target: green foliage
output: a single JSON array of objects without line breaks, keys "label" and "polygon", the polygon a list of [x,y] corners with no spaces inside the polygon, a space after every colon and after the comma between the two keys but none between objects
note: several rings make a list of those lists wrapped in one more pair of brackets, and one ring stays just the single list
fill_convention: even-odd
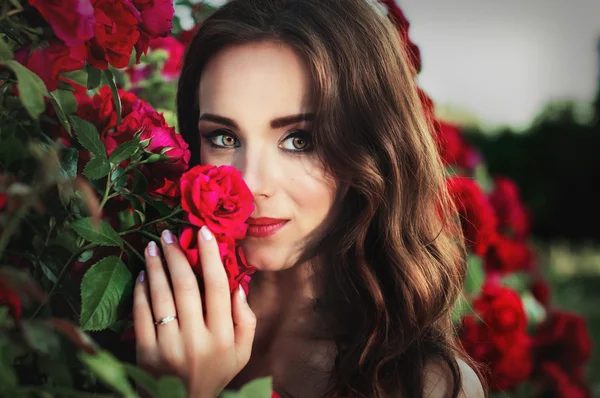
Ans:
[{"label": "green foliage", "polygon": [[12,60],[7,60],[5,61],[0,61],[0,63],[13,71],[16,75],[19,87],[19,99],[29,114],[34,119],[38,119],[41,114],[45,109],[44,96],[48,96],[48,92],[44,83],[37,75],[16,61]]},{"label": "green foliage", "polygon": [[128,304],[126,298],[131,296],[133,285],[133,279],[131,273],[123,262],[118,257],[110,256],[101,260],[87,271],[83,279],[81,286],[82,307],[80,324],[82,329],[94,331],[106,329],[117,321],[124,309],[124,304]]}]

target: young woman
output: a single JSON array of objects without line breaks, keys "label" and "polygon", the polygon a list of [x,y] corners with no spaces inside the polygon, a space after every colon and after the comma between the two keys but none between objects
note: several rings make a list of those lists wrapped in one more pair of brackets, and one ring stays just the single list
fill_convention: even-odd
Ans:
[{"label": "young woman", "polygon": [[236,166],[255,196],[255,208],[243,246],[249,263],[259,270],[252,280],[247,299],[241,290],[231,296],[214,238],[206,227],[199,233],[207,312],[204,317],[197,282],[176,240],[168,230],[163,233],[160,249],[152,242],[146,250],[147,272],[139,277],[135,292],[134,318],[140,364],[159,374],[177,374],[187,382],[191,397],[215,397],[223,388],[237,388],[256,377],[273,376],[275,390],[283,397],[484,397],[483,387],[456,340],[450,315],[465,277],[465,254],[457,216],[446,191],[444,170],[422,108],[405,51],[391,22],[373,9],[365,0],[231,0],[203,23],[187,50],[177,96],[179,128],[192,150],[194,163]]}]

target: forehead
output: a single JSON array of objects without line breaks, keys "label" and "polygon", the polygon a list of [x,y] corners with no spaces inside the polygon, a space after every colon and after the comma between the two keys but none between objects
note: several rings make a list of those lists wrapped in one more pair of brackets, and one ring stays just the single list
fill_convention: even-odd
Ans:
[{"label": "forehead", "polygon": [[[279,116],[300,110],[305,111],[309,109],[312,101],[312,81],[308,67],[300,55],[291,48],[283,44],[268,42],[259,42],[228,47],[211,58],[202,72],[198,93],[201,112],[223,112],[244,114],[244,112],[266,112]],[[222,115],[234,117],[236,115]]]}]

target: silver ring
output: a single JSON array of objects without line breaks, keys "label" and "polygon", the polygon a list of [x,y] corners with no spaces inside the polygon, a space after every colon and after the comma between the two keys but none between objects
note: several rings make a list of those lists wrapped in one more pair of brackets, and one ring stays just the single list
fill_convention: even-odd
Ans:
[{"label": "silver ring", "polygon": [[173,316],[168,316],[163,318],[158,321],[155,322],[155,325],[163,325],[172,321],[176,319],[177,318],[176,315],[171,315]]}]

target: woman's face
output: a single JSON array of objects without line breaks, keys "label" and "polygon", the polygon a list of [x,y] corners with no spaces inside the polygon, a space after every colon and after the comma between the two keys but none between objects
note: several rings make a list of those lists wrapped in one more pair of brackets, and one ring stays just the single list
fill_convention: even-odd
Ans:
[{"label": "woman's face", "polygon": [[325,172],[313,149],[311,135],[312,94],[310,72],[301,58],[289,47],[269,42],[262,42],[230,47],[215,55],[206,66],[201,76],[199,90],[199,132],[201,139],[201,160],[202,164],[230,165],[240,170],[254,197],[255,209],[249,220],[248,235],[242,243],[248,262],[261,270],[276,270],[290,267],[297,258],[304,240],[324,222],[330,212],[336,191],[336,184]]}]

